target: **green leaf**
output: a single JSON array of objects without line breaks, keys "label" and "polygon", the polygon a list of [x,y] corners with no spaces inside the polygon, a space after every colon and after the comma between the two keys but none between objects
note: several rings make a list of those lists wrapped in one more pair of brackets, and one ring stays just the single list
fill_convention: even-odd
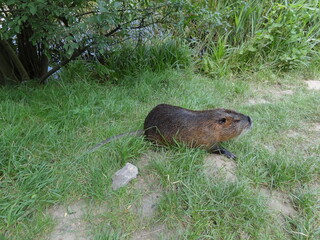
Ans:
[{"label": "green leaf", "polygon": [[272,35],[268,34],[264,34],[263,37],[263,38],[268,39],[272,41],[273,41],[274,37]]},{"label": "green leaf", "polygon": [[21,17],[21,22],[25,22],[28,18],[28,17],[24,15],[24,16]]},{"label": "green leaf", "polygon": [[30,13],[33,15],[35,15],[37,11],[37,8],[35,4],[34,3],[30,3],[29,5]]},{"label": "green leaf", "polygon": [[14,31],[15,33],[19,33],[20,31],[20,27],[18,25],[14,27]]},{"label": "green leaf", "polygon": [[14,0],[9,0],[5,3],[8,5],[11,5],[17,2]]},{"label": "green leaf", "polygon": [[280,28],[284,25],[281,23],[273,23],[271,26],[271,28]]},{"label": "green leaf", "polygon": [[248,46],[248,51],[252,52],[256,52],[258,50],[251,45]]}]

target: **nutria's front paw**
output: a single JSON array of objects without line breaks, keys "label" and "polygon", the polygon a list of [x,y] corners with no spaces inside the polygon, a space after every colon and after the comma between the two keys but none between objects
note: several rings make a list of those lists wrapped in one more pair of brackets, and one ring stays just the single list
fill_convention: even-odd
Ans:
[{"label": "nutria's front paw", "polygon": [[236,160],[237,156],[230,152],[226,150],[224,150],[224,152],[222,154],[229,158],[234,160],[235,158]]},{"label": "nutria's front paw", "polygon": [[210,153],[214,153],[223,155],[231,159],[236,159],[237,157],[237,156],[225,149],[220,147],[221,146],[213,146],[209,151]]}]

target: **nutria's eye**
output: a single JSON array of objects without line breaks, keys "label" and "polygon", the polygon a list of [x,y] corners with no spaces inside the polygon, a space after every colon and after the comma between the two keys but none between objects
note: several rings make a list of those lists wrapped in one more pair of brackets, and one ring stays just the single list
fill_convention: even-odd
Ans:
[{"label": "nutria's eye", "polygon": [[220,124],[224,124],[226,122],[226,118],[222,118],[217,122]]}]

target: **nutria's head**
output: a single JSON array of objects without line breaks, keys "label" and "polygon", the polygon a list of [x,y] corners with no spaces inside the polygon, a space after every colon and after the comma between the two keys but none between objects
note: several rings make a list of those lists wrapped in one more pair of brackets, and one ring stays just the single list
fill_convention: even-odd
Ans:
[{"label": "nutria's head", "polygon": [[236,137],[250,129],[252,125],[252,121],[250,117],[232,110],[224,109],[215,109],[214,112],[214,121],[215,121],[214,125],[215,131],[218,135],[217,138],[218,142],[225,141],[226,141],[235,137]]}]

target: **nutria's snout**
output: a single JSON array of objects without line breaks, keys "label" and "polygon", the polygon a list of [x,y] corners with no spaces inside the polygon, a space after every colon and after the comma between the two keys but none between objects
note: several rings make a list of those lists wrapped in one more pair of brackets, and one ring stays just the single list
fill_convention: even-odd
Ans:
[{"label": "nutria's snout", "polygon": [[252,128],[253,124],[253,123],[252,119],[248,116],[247,117],[248,125],[248,129],[246,130],[250,130]]},{"label": "nutria's snout", "polygon": [[253,126],[253,122],[251,118],[248,116],[246,116],[246,120],[245,121],[247,122],[245,127],[243,127],[241,133],[238,135],[241,136],[245,134],[249,131],[250,131]]},{"label": "nutria's snout", "polygon": [[250,125],[251,127],[252,125],[252,120],[248,115],[247,118]]}]

